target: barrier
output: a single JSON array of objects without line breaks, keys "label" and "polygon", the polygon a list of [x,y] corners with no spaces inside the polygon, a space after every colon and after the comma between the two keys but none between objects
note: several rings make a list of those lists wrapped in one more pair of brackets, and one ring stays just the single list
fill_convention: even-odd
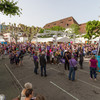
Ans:
[{"label": "barrier", "polygon": [[100,55],[95,55],[95,56],[98,61],[98,66],[99,68],[96,69],[99,69],[99,70],[96,71],[100,72],[100,59]]},{"label": "barrier", "polygon": [[7,44],[7,42],[1,42],[1,44]]}]

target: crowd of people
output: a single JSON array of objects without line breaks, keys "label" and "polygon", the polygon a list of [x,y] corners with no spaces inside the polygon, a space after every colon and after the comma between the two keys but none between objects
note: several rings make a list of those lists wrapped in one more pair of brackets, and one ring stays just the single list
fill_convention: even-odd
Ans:
[{"label": "crowd of people", "polygon": [[[40,63],[41,69],[41,77],[44,76],[46,77],[47,76],[46,69],[47,64],[56,64],[58,66],[63,63],[64,64],[64,68],[65,70],[69,70],[69,74],[68,79],[74,81],[75,79],[75,73],[77,69],[77,65],[79,62],[80,68],[81,69],[85,68],[84,67],[83,65],[84,57],[92,57],[90,61],[89,60],[90,72],[90,78],[93,79],[93,75],[94,75],[94,79],[95,81],[97,77],[96,70],[98,65],[98,61],[96,59],[94,55],[97,53],[98,45],[99,44],[81,44],[63,43],[58,44],[54,45],[53,43],[46,44],[48,43],[36,43],[38,44],[32,43],[19,43],[15,44],[13,43],[9,43],[7,44],[0,44],[0,54],[2,58],[6,55],[9,54],[10,64],[16,64],[14,65],[19,66],[23,65],[23,59],[26,54],[30,54],[28,55],[33,58],[34,64],[34,72],[37,76],[38,75],[38,71],[39,65]],[[24,99],[20,99],[23,100],[31,100],[29,99],[33,97],[33,94],[32,85],[30,89],[30,86],[28,89],[24,89],[21,94]],[[32,99],[35,100],[45,100],[43,99]],[[40,96],[38,97],[35,98],[45,98]],[[25,86],[26,88],[28,87],[26,86]]]},{"label": "crowd of people", "polygon": [[15,65],[19,66],[23,65],[23,59],[25,55],[25,54],[29,54],[31,58],[32,55],[34,62],[34,73],[37,74],[38,74],[38,70],[39,64],[40,62],[41,70],[41,76],[47,76],[46,71],[46,64],[48,63],[53,64],[57,64],[59,67],[59,64],[64,63],[64,68],[65,70],[70,69],[70,65],[72,66],[76,66],[73,61],[70,61],[72,58],[75,59],[76,63],[79,62],[80,68],[83,69],[83,65],[84,57],[87,56],[85,57],[90,57],[92,55],[97,53],[98,45],[99,44],[77,44],[67,43],[63,43],[55,45],[52,43],[46,44],[48,43],[37,43],[39,44],[31,43],[16,43],[18,44],[12,43],[10,43],[6,44],[0,44],[0,54],[3,59],[4,55],[5,55],[9,54],[10,64],[17,64]]}]

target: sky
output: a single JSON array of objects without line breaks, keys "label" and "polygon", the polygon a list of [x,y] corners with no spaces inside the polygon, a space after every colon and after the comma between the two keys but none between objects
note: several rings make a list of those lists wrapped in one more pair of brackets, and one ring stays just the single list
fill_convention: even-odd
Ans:
[{"label": "sky", "polygon": [[22,13],[20,17],[18,16],[10,16],[12,17],[4,15],[1,12],[0,15],[0,23],[6,22],[4,23],[8,24],[9,22],[13,23],[20,24],[18,23],[24,24],[28,26],[34,26],[43,27],[45,24],[55,21],[72,16],[79,24],[89,22],[87,21],[94,20],[98,20],[100,15],[100,0],[16,0],[14,1],[18,1],[18,5],[21,9],[22,7]]}]

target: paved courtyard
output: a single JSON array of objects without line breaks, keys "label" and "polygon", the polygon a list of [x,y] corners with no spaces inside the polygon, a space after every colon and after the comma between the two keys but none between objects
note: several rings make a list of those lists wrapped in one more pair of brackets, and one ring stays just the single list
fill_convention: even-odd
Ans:
[{"label": "paved courtyard", "polygon": [[85,59],[84,64],[84,68],[82,71],[79,67],[78,70],[76,72],[76,81],[74,82],[68,80],[68,71],[65,71],[64,69],[64,65],[62,64],[58,66],[59,65],[48,64],[47,67],[47,77],[41,77],[40,74],[40,67],[39,70],[39,75],[35,75],[33,72],[34,65],[32,60],[29,56],[25,56],[24,59],[24,65],[19,67],[19,66],[14,65],[10,65],[8,57],[2,60],[0,60],[0,94],[2,93],[6,95],[6,99],[9,100],[10,100],[18,95],[26,82],[31,82],[33,85],[34,95],[41,94],[45,96],[46,100],[100,100],[100,73],[98,73],[97,81],[90,80],[89,75],[89,68],[88,59]]}]

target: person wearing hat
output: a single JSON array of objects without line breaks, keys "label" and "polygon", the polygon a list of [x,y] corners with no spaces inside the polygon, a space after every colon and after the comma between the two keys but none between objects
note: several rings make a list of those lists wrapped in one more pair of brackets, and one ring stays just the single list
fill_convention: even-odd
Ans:
[{"label": "person wearing hat", "polygon": [[42,53],[40,57],[40,61],[41,71],[41,76],[43,76],[43,69],[44,71],[44,76],[46,77],[47,76],[46,71],[46,59],[45,52],[43,50]]}]

